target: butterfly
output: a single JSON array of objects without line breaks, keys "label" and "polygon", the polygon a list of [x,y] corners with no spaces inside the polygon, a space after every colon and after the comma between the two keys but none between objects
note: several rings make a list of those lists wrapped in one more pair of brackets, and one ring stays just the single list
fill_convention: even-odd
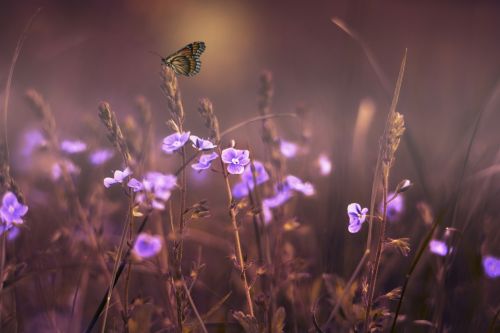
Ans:
[{"label": "butterfly", "polygon": [[169,56],[161,59],[162,64],[167,66],[171,68],[177,75],[193,76],[199,73],[201,68],[201,64],[200,55],[204,52],[206,47],[204,42],[200,41],[191,43]]}]

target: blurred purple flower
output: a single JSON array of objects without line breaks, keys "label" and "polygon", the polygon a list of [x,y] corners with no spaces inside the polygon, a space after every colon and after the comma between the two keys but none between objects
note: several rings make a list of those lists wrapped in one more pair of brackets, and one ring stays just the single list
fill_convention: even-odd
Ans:
[{"label": "blurred purple flower", "polygon": [[330,174],[332,170],[332,163],[326,154],[321,154],[318,158],[317,162],[319,167],[320,174],[323,176],[326,176]]},{"label": "blurred purple flower", "polygon": [[135,178],[132,178],[128,181],[127,186],[133,190],[133,192],[138,192],[142,190],[143,189],[143,185],[142,182],[141,182]]},{"label": "blurred purple flower", "polygon": [[312,184],[308,182],[303,182],[302,180],[295,176],[291,175],[287,175],[285,178],[285,186],[292,190],[300,192],[307,196],[309,196],[314,195],[315,191],[315,190]]},{"label": "blurred purple flower", "polygon": [[240,150],[232,148],[227,148],[222,151],[221,157],[224,163],[228,164],[227,171],[231,174],[242,174],[244,170],[244,166],[250,162],[249,157],[249,150]]},{"label": "blurred purple flower", "polygon": [[[391,222],[395,222],[399,220],[404,210],[404,199],[402,195],[398,194],[395,198],[391,200],[391,198],[393,198],[395,194],[394,192],[390,192],[387,197],[390,201],[387,206],[387,210],[386,215],[387,220]],[[379,206],[379,211],[383,213],[383,203],[381,202]]]},{"label": "blurred purple flower", "polygon": [[362,225],[366,220],[367,215],[368,211],[368,208],[361,208],[360,204],[356,203],[352,203],[347,206],[347,211],[349,218],[349,222],[348,231],[351,233],[357,233],[361,229]]},{"label": "blurred purple flower", "polygon": [[150,235],[146,233],[142,233],[138,235],[136,240],[134,244],[133,251],[135,255],[142,259],[147,258],[154,256],[160,252],[162,245],[161,236],[156,236]]},{"label": "blurred purple flower", "polygon": [[[139,203],[148,204],[155,209],[161,210],[165,210],[165,202],[171,197],[171,191],[175,188],[177,179],[174,175],[164,174],[157,172],[148,172],[145,176],[142,182],[142,188],[136,198]],[[139,187],[135,181],[132,188],[138,189]]]},{"label": "blurred purple flower", "polygon": [[[248,189],[252,190],[255,187],[251,167],[250,163],[245,169],[241,176],[241,181],[235,184],[232,191],[234,196],[237,198],[241,198],[248,195]],[[256,184],[259,185],[269,180],[269,176],[263,164],[259,161],[254,161]]]},{"label": "blurred purple flower", "polygon": [[445,242],[443,241],[432,239],[429,243],[429,248],[431,252],[437,255],[442,256],[446,256],[448,253],[448,248]]},{"label": "blurred purple flower", "polygon": [[202,139],[197,136],[193,135],[192,134],[189,138],[192,143],[192,146],[196,149],[201,151],[204,150],[209,150],[214,148],[216,147],[218,147],[211,142],[212,141]]},{"label": "blurred purple flower", "polygon": [[163,141],[162,150],[168,154],[170,154],[182,147],[183,147],[186,142],[188,141],[190,134],[190,132],[184,132],[182,133],[176,132],[164,138]]},{"label": "blurred purple flower", "polygon": [[52,166],[51,175],[53,180],[57,180],[61,177],[62,173],[62,164],[65,167],[68,174],[73,175],[78,175],[80,172],[80,168],[73,163],[72,161],[68,160],[65,159],[60,162],[55,162]]},{"label": "blurred purple flower", "polygon": [[28,210],[28,206],[22,204],[18,200],[14,193],[8,191],[3,195],[2,204],[0,208],[0,217],[2,221],[6,224],[7,228],[12,224],[22,224],[23,222],[22,217],[26,214]]},{"label": "blurred purple flower", "polygon": [[298,145],[292,142],[291,142],[284,140],[280,140],[280,150],[283,156],[285,156],[286,158],[290,158],[295,157],[298,151]]},{"label": "blurred purple flower", "polygon": [[272,219],[272,213],[271,208],[275,208],[280,206],[286,202],[293,196],[293,192],[289,189],[285,187],[280,190],[277,190],[275,196],[268,198],[262,200],[262,209],[264,217],[264,222],[269,223]]},{"label": "blurred purple flower", "polygon": [[20,228],[17,227],[17,226],[10,224],[12,225],[0,225],[0,236],[5,232],[7,232],[7,240],[11,241],[15,239],[19,236],[20,232]]},{"label": "blurred purple flower", "polygon": [[82,152],[86,150],[87,149],[87,145],[83,141],[77,140],[63,140],[60,144],[60,146],[61,150],[69,154],[74,154]]},{"label": "blurred purple flower", "polygon": [[500,277],[500,259],[492,256],[484,256],[482,262],[485,274],[490,278],[495,278]]},{"label": "blurred purple flower", "polygon": [[209,154],[202,154],[199,159],[198,162],[191,165],[192,168],[199,171],[204,170],[210,168],[211,164],[211,162],[217,158],[219,156],[214,152],[213,152]]},{"label": "blurred purple flower", "polygon": [[112,185],[118,183],[122,183],[124,179],[132,174],[131,170],[127,167],[123,171],[119,170],[115,170],[114,173],[113,178],[109,177],[104,178],[103,182],[105,187],[108,188]]},{"label": "blurred purple flower", "polygon": [[47,146],[47,142],[43,135],[39,130],[35,129],[34,130],[30,130],[24,133],[23,141],[22,154],[22,155],[26,156],[31,155],[33,151],[39,148]]},{"label": "blurred purple flower", "polygon": [[94,165],[101,165],[105,163],[111,159],[114,155],[114,153],[112,150],[103,148],[104,149],[98,149],[92,152],[89,157],[90,162]]}]

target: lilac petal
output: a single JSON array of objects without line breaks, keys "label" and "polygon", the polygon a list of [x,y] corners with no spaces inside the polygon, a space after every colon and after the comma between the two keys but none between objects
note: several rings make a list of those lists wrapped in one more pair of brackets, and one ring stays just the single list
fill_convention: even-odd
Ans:
[{"label": "lilac petal", "polygon": [[230,164],[227,167],[227,171],[231,174],[242,174],[244,170],[244,166],[240,165]]},{"label": "lilac petal", "polygon": [[236,149],[232,148],[226,148],[228,149],[224,149],[221,154],[221,158],[224,163],[232,163],[233,158],[237,157],[237,153]]},{"label": "lilac petal", "polygon": [[104,177],[103,183],[106,188],[108,188],[113,184],[119,183],[113,178],[107,177],[105,179]]},{"label": "lilac petal", "polygon": [[194,169],[199,171],[208,169],[208,167],[209,169],[211,165],[210,161],[208,164],[198,163],[193,164],[190,166]]},{"label": "lilac petal", "polygon": [[356,233],[360,231],[362,224],[360,223],[351,223],[353,224],[349,224],[348,229],[349,232],[352,233]]},{"label": "lilac petal", "polygon": [[143,188],[143,184],[135,178],[131,178],[127,184],[128,188],[129,187],[134,191],[132,192],[137,192],[142,190]]},{"label": "lilac petal", "polygon": [[448,252],[448,248],[445,242],[437,240],[431,240],[429,243],[429,248],[431,252],[440,256],[446,256]]},{"label": "lilac petal", "polygon": [[247,183],[243,182],[237,182],[233,187],[232,192],[234,197],[238,199],[242,198],[248,195],[249,194],[248,187]]}]

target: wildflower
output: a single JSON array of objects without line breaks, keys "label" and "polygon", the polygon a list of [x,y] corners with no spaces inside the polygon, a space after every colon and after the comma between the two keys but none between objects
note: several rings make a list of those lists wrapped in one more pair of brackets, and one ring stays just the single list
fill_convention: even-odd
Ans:
[{"label": "wildflower", "polygon": [[162,150],[168,154],[170,154],[175,151],[184,146],[184,144],[188,141],[190,134],[190,132],[185,132],[181,133],[177,132],[168,136],[163,139],[163,143]]},{"label": "wildflower", "polygon": [[9,191],[4,194],[2,201],[2,205],[0,208],[0,216],[1,220],[5,223],[8,228],[12,224],[22,224],[23,222],[22,217],[28,212],[28,207],[19,202],[15,194]]},{"label": "wildflower", "polygon": [[242,174],[244,170],[244,166],[250,162],[249,157],[249,150],[240,150],[232,148],[227,148],[222,151],[221,157],[224,163],[228,164],[227,171],[231,174]]},{"label": "wildflower", "polygon": [[82,141],[78,140],[63,140],[60,145],[61,150],[69,154],[74,154],[82,152],[86,150],[87,149],[87,145]]},{"label": "wildflower", "polygon": [[429,248],[431,252],[437,255],[442,256],[446,256],[448,253],[448,248],[445,242],[443,241],[432,239],[429,243]]},{"label": "wildflower", "polygon": [[113,178],[109,177],[104,178],[103,182],[105,187],[108,188],[113,184],[120,183],[122,183],[124,179],[132,174],[131,170],[127,167],[123,171],[119,170],[115,170],[114,173]]},{"label": "wildflower", "polygon": [[64,164],[64,166],[66,170],[69,174],[78,175],[81,171],[79,167],[75,165],[72,161],[68,160],[64,160],[60,162],[55,162],[52,166],[51,174],[53,180],[57,180],[61,177],[62,173],[62,168]]},{"label": "wildflower", "polygon": [[330,174],[332,170],[332,163],[326,154],[322,154],[318,157],[317,161],[317,165],[318,163],[320,173],[322,176],[326,176]]},{"label": "wildflower", "polygon": [[204,170],[210,168],[211,164],[211,162],[217,158],[219,156],[214,152],[213,152],[209,154],[202,154],[199,159],[197,163],[192,164],[191,167],[196,170]]},{"label": "wildflower", "polygon": [[128,181],[127,186],[133,190],[133,192],[138,192],[142,190],[144,188],[142,182],[141,182],[135,178],[132,178]]},{"label": "wildflower", "polygon": [[291,175],[287,175],[285,178],[285,186],[286,186],[292,190],[300,192],[307,196],[309,196],[314,195],[315,191],[315,190],[312,184],[308,182],[303,182],[302,180],[295,176]]},{"label": "wildflower", "polygon": [[30,155],[34,150],[39,148],[44,147],[48,144],[42,133],[38,130],[31,130],[24,133],[23,141],[24,141],[22,149],[22,153],[25,157],[26,156]]},{"label": "wildflower", "polygon": [[272,218],[272,213],[271,208],[275,208],[280,206],[289,200],[293,196],[293,192],[288,188],[285,187],[280,190],[277,190],[275,196],[268,198],[262,200],[262,209],[264,217],[264,222],[269,223]]},{"label": "wildflower", "polygon": [[109,149],[97,149],[90,154],[89,158],[90,162],[94,165],[101,165],[105,163],[111,159],[114,155],[113,151]]},{"label": "wildflower", "polygon": [[280,150],[283,156],[285,156],[286,158],[290,158],[295,157],[298,151],[298,145],[292,142],[291,142],[284,140],[280,140]]},{"label": "wildflower", "polygon": [[208,150],[212,149],[216,147],[211,141],[202,139],[197,136],[193,135],[192,134],[189,138],[192,143],[192,146],[196,149],[201,151],[204,150]]},{"label": "wildflower", "polygon": [[15,239],[19,236],[20,232],[20,228],[14,225],[0,225],[0,236],[5,232],[7,232],[7,240],[11,241]]},{"label": "wildflower", "polygon": [[492,256],[485,256],[482,261],[483,266],[485,274],[490,278],[495,278],[500,277],[500,259]]},{"label": "wildflower", "polygon": [[[241,176],[241,182],[236,183],[233,188],[233,195],[237,198],[241,198],[248,195],[248,189],[252,190],[255,187],[251,165],[247,165],[247,166]],[[263,164],[258,161],[254,161],[253,164],[255,168],[255,175],[256,185],[259,185],[269,180],[269,176]]]},{"label": "wildflower", "polygon": [[352,203],[347,206],[347,211],[349,218],[349,222],[348,231],[351,233],[356,233],[361,229],[362,225],[366,220],[367,215],[368,211],[368,208],[363,208],[362,210],[360,204],[356,203]]},{"label": "wildflower", "polygon": [[135,255],[142,259],[147,258],[154,256],[160,252],[162,245],[161,236],[156,236],[150,235],[146,233],[142,233],[138,235],[136,240],[134,244],[133,251]]},{"label": "wildflower", "polygon": [[136,192],[141,192],[137,195],[136,199],[139,203],[148,204],[155,209],[161,210],[165,210],[165,202],[170,198],[172,189],[175,188],[177,179],[174,175],[164,174],[157,172],[148,172],[145,176],[142,182],[142,186],[138,185],[138,181],[129,182],[128,186],[132,188]]},{"label": "wildflower", "polygon": [[[390,200],[387,205],[386,216],[387,220],[391,222],[393,222],[398,221],[401,216],[404,209],[404,200],[403,196],[393,193],[395,192],[390,192],[388,195],[389,200]],[[383,210],[383,202],[381,202],[379,208],[380,212],[384,211]]]}]

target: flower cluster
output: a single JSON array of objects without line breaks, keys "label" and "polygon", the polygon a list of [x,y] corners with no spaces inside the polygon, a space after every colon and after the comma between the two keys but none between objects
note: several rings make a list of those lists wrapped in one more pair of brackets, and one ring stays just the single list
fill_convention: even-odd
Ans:
[{"label": "flower cluster", "polygon": [[171,192],[177,185],[177,178],[173,175],[167,174],[163,174],[159,172],[147,172],[141,182],[135,178],[131,178],[127,184],[134,192],[138,193],[135,200],[140,204],[148,205],[157,210],[165,210],[165,202],[171,197]]}]

